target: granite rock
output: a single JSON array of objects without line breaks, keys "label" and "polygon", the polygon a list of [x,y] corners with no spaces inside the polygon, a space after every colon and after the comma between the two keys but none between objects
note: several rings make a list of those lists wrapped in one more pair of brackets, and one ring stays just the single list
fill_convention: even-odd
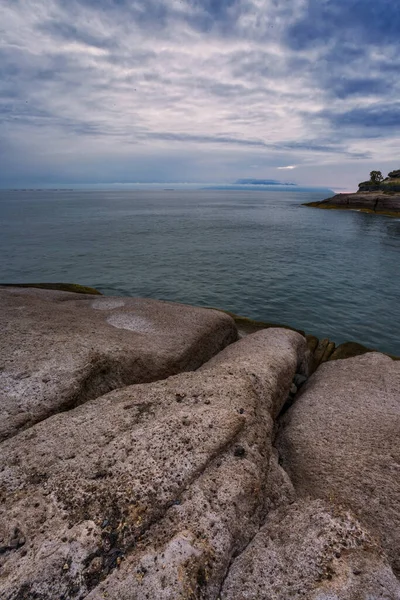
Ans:
[{"label": "granite rock", "polygon": [[296,402],[282,419],[278,445],[283,465],[300,497],[320,498],[346,507],[352,511],[364,527],[368,528],[386,551],[395,573],[400,573],[400,364],[383,355],[376,353],[369,353],[353,358],[331,361],[322,365],[302,389]]},{"label": "granite rock", "polygon": [[148,299],[105,297],[29,288],[0,287],[0,441],[56,413],[72,408],[115,389],[129,384],[154,381],[181,372],[195,369],[237,338],[236,326],[230,317],[221,312]]},{"label": "granite rock", "polygon": [[[199,371],[180,374],[158,382],[130,386],[87,402],[72,410],[54,415],[0,444],[0,486],[1,494],[0,535],[3,546],[0,562],[2,574],[1,600],[105,598],[118,600],[216,598],[230,563],[251,541],[271,508],[291,497],[293,489],[277,462],[272,446],[274,418],[285,401],[298,365],[303,363],[306,350],[305,338],[292,331],[270,329],[247,337],[213,359]],[[9,543],[13,539],[24,540],[23,545]]]},{"label": "granite rock", "polygon": [[372,537],[349,512],[339,509],[320,500],[305,500],[281,507],[270,514],[265,524],[242,554],[232,564],[225,580],[220,600],[305,600],[370,600],[374,599],[395,600],[400,599],[400,585],[386,559]]}]

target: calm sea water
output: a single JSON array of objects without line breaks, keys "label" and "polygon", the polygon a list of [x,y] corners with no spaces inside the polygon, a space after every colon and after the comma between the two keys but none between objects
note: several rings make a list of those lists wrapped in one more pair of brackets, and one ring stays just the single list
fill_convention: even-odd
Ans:
[{"label": "calm sea water", "polygon": [[24,282],[74,282],[96,287],[105,294],[142,296],[183,302],[196,305],[220,307],[257,319],[288,324],[319,336],[329,337],[337,342],[355,340],[383,351],[400,354],[400,220],[353,212],[325,211],[302,207],[301,202],[323,199],[321,194],[292,192],[194,191],[160,191],[111,192],[83,191],[0,192],[0,281],[9,283]]}]

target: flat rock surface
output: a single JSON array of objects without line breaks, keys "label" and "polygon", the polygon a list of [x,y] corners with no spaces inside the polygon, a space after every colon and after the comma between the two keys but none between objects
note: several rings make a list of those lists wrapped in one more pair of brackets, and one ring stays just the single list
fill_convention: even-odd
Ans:
[{"label": "flat rock surface", "polygon": [[159,382],[129,386],[88,402],[72,410],[52,416],[2,443],[0,447],[0,487],[1,493],[0,536],[1,600],[56,599],[164,600],[217,598],[230,562],[247,546],[265,519],[268,509],[291,497],[293,489],[278,465],[272,448],[273,416],[285,402],[296,370],[304,361],[306,343],[303,337],[293,331],[269,329],[247,337],[196,372],[180,374]]},{"label": "flat rock surface", "polygon": [[325,499],[347,507],[354,513],[361,523],[371,531],[387,553],[396,574],[400,573],[400,363],[380,354],[369,353],[351,359],[329,362],[321,366],[304,387],[295,404],[283,418],[278,443],[283,465],[299,495]]},{"label": "flat rock surface", "polygon": [[113,389],[135,383],[154,381],[181,372],[195,369],[238,337],[234,321],[222,312],[146,299],[92,296],[63,292],[24,288],[0,287],[0,441],[55,413],[65,410],[102,395]]},{"label": "flat rock surface", "polygon": [[319,500],[301,501],[282,507],[270,514],[265,524],[239,558],[234,561],[225,580],[220,600],[376,600],[398,600],[400,596],[400,584],[372,537],[350,513]]}]

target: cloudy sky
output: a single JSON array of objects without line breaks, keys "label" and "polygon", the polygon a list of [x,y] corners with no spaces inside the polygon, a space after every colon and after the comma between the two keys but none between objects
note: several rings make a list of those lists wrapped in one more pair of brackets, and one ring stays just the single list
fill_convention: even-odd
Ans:
[{"label": "cloudy sky", "polygon": [[65,183],[162,182],[229,182],[245,178],[264,178],[351,189],[374,167],[385,171],[400,167],[400,5],[398,0],[0,0],[0,187]]}]

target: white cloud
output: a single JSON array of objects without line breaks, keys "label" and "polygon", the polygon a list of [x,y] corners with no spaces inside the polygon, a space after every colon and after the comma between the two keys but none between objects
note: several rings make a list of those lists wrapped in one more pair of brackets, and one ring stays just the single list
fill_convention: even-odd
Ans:
[{"label": "white cloud", "polygon": [[[135,0],[116,9],[112,2],[92,3],[75,0],[68,3],[55,0],[0,0],[2,15],[1,57],[4,73],[0,86],[0,110],[4,116],[0,132],[6,146],[16,154],[5,153],[5,160],[23,156],[18,172],[23,173],[23,162],[31,169],[64,173],[73,178],[74,169],[103,173],[102,164],[107,163],[106,171],[120,175],[119,165],[131,163],[136,177],[141,177],[136,166],[140,163],[143,173],[157,175],[157,157],[160,173],[165,173],[162,161],[179,175],[183,158],[191,177],[206,177],[216,159],[221,164],[212,171],[221,177],[236,179],[259,164],[260,176],[267,176],[276,169],[297,169],[300,174],[304,165],[332,164],[351,155],[371,151],[390,161],[392,149],[385,140],[366,141],[353,135],[345,140],[318,115],[328,106],[337,108],[341,102],[326,98],[326,89],[315,85],[314,71],[319,49],[299,51],[289,49],[283,40],[284,31],[305,8],[305,0],[292,0],[290,10],[284,11],[275,0],[245,0],[231,4],[221,23],[210,17],[200,3],[187,1]],[[359,105],[359,98],[347,100],[347,108]],[[168,159],[175,156],[176,166]],[[194,163],[188,168],[189,155]],[[303,60],[303,67],[295,66]]]}]

